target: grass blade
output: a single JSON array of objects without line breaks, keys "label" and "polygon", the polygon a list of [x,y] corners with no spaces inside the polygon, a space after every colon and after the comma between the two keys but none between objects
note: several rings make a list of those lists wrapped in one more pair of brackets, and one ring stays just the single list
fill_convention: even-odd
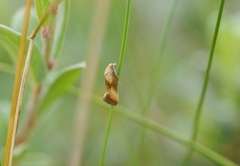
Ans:
[{"label": "grass blade", "polygon": [[[80,85],[84,90],[79,97],[79,102],[77,107],[77,111],[75,116],[74,129],[74,133],[72,147],[69,158],[69,166],[81,165],[83,154],[82,156],[87,127],[87,124],[90,111],[90,96],[94,88],[94,84],[96,79],[96,75],[98,68],[97,68],[99,63],[101,50],[104,37],[104,31],[105,33],[108,17],[108,13],[110,8],[111,0],[97,0],[96,3],[90,34],[89,40],[87,57],[86,64],[86,69],[83,74],[81,80]],[[87,94],[87,97],[81,97],[85,94]]]},{"label": "grass blade", "polygon": [[[129,27],[130,15],[131,4],[131,0],[127,0],[127,2],[125,18],[124,28],[122,42],[120,54],[119,61],[119,65],[117,73],[119,79],[121,74],[123,62],[125,54],[126,47],[127,41],[128,31]],[[110,113],[108,119],[107,129],[105,137],[104,142],[102,153],[101,159],[100,162],[100,166],[104,166],[106,150],[109,136],[112,119],[112,116],[114,111],[114,107],[112,105],[110,108]]]},{"label": "grass blade", "polygon": [[[209,77],[213,59],[214,51],[217,39],[219,29],[222,15],[223,11],[224,5],[225,0],[222,0],[220,5],[217,19],[216,24],[215,30],[214,32],[212,44],[208,63],[203,85],[200,97],[196,111],[194,119],[194,125],[192,134],[191,141],[194,142],[196,141],[199,130],[200,122],[200,118],[203,104],[207,89]],[[191,157],[193,153],[193,149],[191,148],[190,148],[186,155],[184,162],[184,165],[190,165],[191,159]]]},{"label": "grass blade", "polygon": [[[163,135],[168,138],[183,145],[183,146],[188,147],[193,149],[207,158],[216,163],[220,165],[234,166],[238,165],[223,156],[204,146],[198,143],[195,143],[183,138],[177,133],[169,128],[166,127],[150,119],[136,113],[134,113],[135,111],[130,110],[120,105],[119,106],[115,108],[114,113],[118,114],[124,117],[129,119],[134,122],[140,125],[156,132]],[[107,107],[109,106],[102,102],[102,98],[96,95],[92,95],[91,98],[93,102],[99,105],[104,108],[109,108]],[[78,96],[81,92],[79,92],[78,88],[76,88],[72,87],[69,91],[70,93]]]}]

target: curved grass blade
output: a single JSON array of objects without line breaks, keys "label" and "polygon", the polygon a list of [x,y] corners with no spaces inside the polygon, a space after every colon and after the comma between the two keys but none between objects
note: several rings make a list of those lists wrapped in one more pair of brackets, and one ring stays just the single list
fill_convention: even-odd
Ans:
[{"label": "curved grass blade", "polygon": [[[204,146],[198,143],[194,143],[182,137],[175,131],[163,125],[144,116],[138,114],[133,111],[126,108],[120,105],[117,106],[119,107],[115,107],[114,112],[115,113],[120,115],[138,124],[156,132],[157,133],[161,134],[174,141],[181,144],[186,147],[192,148],[193,149],[207,158],[220,165],[233,166],[239,166],[223,156]],[[91,98],[93,102],[102,107],[107,108],[103,110],[108,110],[109,106],[102,102],[102,98],[96,95],[92,95]],[[69,90],[70,93],[78,96],[82,92],[78,90],[80,89],[73,87],[72,86]]]},{"label": "curved grass blade", "polygon": [[[191,139],[192,142],[194,142],[198,139],[197,138],[199,132],[200,120],[202,109],[202,108],[206,94],[210,72],[212,64],[214,52],[218,34],[219,29],[223,11],[224,7],[225,0],[221,0],[218,15],[214,32],[212,44],[209,56],[208,64],[207,67],[204,80],[203,85],[201,92],[200,99],[199,99],[195,115],[194,120],[193,129]],[[191,147],[188,151],[184,160],[184,165],[188,166],[191,162],[191,158],[193,153],[193,149]]]}]

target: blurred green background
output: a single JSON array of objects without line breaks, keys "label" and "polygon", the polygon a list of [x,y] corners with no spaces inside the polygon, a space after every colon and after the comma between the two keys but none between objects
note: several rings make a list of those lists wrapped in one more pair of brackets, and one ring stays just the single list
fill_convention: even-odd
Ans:
[{"label": "blurred green background", "polygon": [[[154,120],[172,129],[188,140],[191,134],[194,115],[200,95],[212,41],[220,0],[182,0],[178,2],[167,40],[164,55],[156,55],[159,45],[159,41],[172,1],[166,0],[132,0],[132,6],[128,40],[119,89],[120,100],[119,104],[133,111],[138,113],[149,89],[151,76],[157,56],[162,56],[158,83],[149,110],[149,118]],[[216,46],[212,68],[206,96],[202,112],[200,130],[198,141],[202,144],[236,163],[240,164],[240,59],[240,1],[236,0],[226,1],[218,38]],[[66,93],[52,105],[44,115],[40,117],[28,140],[27,149],[15,158],[19,166],[27,166],[31,160],[39,161],[39,165],[47,165],[62,166],[67,165],[72,138],[74,132],[73,123],[78,97],[70,93]],[[92,0],[72,0],[69,22],[65,39],[55,70],[86,60],[91,25],[96,2]],[[121,116],[114,114],[106,157],[106,165],[113,166],[138,165],[136,157],[138,155],[139,137],[141,130],[140,126]],[[103,71],[110,62],[118,62],[121,44],[125,10],[126,5],[125,0],[112,0],[108,21],[103,43],[100,61],[93,93],[101,98],[105,92]],[[153,166],[162,165],[181,165],[185,155],[187,148],[172,141],[153,131],[148,130],[143,147],[143,152],[139,161],[143,165]],[[84,146],[83,165],[90,166],[99,164],[108,115],[108,111],[97,104],[92,103],[88,124],[88,129]],[[7,131],[7,125],[13,86],[15,66],[4,49],[0,44],[0,64],[9,64],[12,70],[6,71],[0,71],[0,113],[0,159],[2,162]],[[25,1],[13,1],[1,0],[0,24],[11,26],[14,13],[24,5]],[[201,165],[210,166],[216,164],[195,152],[191,164],[195,166]],[[24,148],[18,147],[19,152]],[[22,122],[20,118],[20,131]],[[26,90],[26,100],[28,95]],[[24,116],[24,106],[22,110]]]}]

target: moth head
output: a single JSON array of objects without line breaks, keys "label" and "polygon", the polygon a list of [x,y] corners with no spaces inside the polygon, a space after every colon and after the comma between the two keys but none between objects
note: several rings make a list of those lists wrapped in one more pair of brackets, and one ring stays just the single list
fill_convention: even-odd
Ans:
[{"label": "moth head", "polygon": [[116,84],[117,82],[117,75],[115,67],[116,67],[116,63],[110,63],[106,68],[104,73],[105,77],[105,81],[112,85],[112,84]]},{"label": "moth head", "polygon": [[112,76],[112,74],[116,75],[116,63],[110,63],[106,68],[104,74],[104,75],[111,74]]}]

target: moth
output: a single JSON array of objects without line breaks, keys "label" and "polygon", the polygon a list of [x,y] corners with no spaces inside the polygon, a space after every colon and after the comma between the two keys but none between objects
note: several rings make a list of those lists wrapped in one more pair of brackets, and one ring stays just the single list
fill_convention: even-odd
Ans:
[{"label": "moth", "polygon": [[103,97],[103,100],[108,104],[116,106],[117,105],[119,101],[118,88],[117,89],[118,81],[118,77],[116,71],[116,63],[110,63],[106,68],[104,73],[105,79],[105,93]]}]

